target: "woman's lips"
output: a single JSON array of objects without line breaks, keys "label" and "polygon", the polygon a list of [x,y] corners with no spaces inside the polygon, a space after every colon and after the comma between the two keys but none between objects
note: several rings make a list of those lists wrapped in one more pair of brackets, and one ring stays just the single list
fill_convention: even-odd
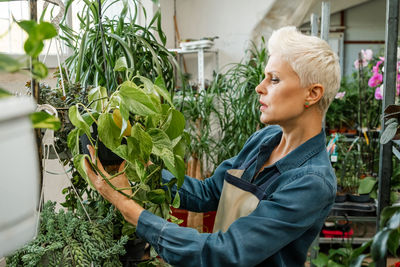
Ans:
[{"label": "woman's lips", "polygon": [[262,111],[266,109],[267,109],[267,105],[260,101],[259,101],[261,105],[260,107],[260,111]]}]

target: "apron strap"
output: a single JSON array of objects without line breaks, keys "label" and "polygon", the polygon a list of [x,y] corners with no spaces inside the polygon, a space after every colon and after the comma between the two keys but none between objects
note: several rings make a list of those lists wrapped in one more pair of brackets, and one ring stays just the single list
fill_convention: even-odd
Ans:
[{"label": "apron strap", "polygon": [[259,153],[258,153],[252,157],[249,161],[245,162],[243,162],[243,163],[239,168],[239,169],[244,170],[248,168],[251,164],[255,162]]}]

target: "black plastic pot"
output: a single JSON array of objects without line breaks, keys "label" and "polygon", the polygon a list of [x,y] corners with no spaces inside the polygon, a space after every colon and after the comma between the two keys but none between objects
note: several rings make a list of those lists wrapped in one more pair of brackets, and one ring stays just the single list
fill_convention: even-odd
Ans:
[{"label": "black plastic pot", "polygon": [[330,216],[376,216],[376,208],[374,203],[358,203],[346,201],[347,202],[341,203],[335,203],[331,211]]},{"label": "black plastic pot", "polygon": [[344,195],[336,195],[335,199],[335,203],[342,203],[346,201],[347,200],[347,196],[346,194]]},{"label": "black plastic pot", "polygon": [[144,261],[143,257],[144,257],[146,246],[146,242],[143,240],[139,238],[133,240],[129,240],[125,246],[126,254],[119,257],[123,267],[135,267],[140,263]]},{"label": "black plastic pot", "polygon": [[368,203],[373,202],[373,200],[370,196],[369,194],[365,194],[357,195],[348,194],[347,197],[347,201],[351,202],[360,203]]},{"label": "black plastic pot", "polygon": [[[114,153],[109,149],[101,142],[99,140],[98,145],[98,156],[103,166],[118,165],[122,163],[123,159]],[[88,148],[87,150],[87,145],[91,145],[89,139],[86,134],[83,134],[80,138],[80,153],[90,155]],[[97,129],[97,125],[94,123],[91,128],[92,130],[91,134],[92,138],[96,140],[98,134]]]}]

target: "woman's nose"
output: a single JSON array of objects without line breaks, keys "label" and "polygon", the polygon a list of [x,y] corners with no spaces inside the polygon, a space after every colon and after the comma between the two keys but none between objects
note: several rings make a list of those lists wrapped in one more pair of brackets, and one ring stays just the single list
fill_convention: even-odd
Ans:
[{"label": "woman's nose", "polygon": [[265,94],[266,92],[264,81],[266,80],[263,80],[257,87],[256,85],[255,91],[259,94]]}]

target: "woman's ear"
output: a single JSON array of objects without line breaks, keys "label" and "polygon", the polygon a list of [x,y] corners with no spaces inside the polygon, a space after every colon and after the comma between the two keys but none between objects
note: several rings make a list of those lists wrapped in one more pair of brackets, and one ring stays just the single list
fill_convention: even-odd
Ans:
[{"label": "woman's ear", "polygon": [[323,97],[324,93],[324,89],[323,85],[319,84],[314,84],[308,88],[305,101],[309,103],[309,105],[312,105],[316,103]]}]

